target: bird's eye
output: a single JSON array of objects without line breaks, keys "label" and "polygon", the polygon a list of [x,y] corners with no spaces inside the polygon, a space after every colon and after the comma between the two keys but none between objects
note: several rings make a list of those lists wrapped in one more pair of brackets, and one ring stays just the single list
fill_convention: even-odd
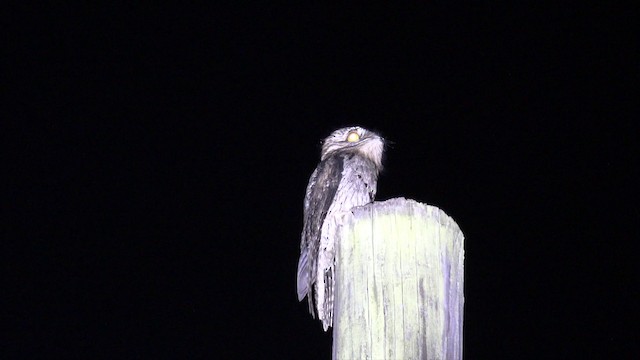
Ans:
[{"label": "bird's eye", "polygon": [[360,135],[355,131],[353,131],[348,134],[347,139],[348,142],[355,142],[359,141],[360,137]]}]

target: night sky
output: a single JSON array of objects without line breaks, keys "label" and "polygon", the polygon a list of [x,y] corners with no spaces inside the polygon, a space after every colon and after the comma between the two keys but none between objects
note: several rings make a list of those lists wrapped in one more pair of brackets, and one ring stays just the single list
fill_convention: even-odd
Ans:
[{"label": "night sky", "polygon": [[320,141],[337,128],[356,124],[376,131],[389,141],[378,186],[378,201],[401,196],[437,206],[456,220],[465,235],[465,359],[507,359],[630,358],[639,353],[637,245],[640,217],[637,188],[639,163],[638,134],[639,39],[631,30],[638,17],[638,9],[528,5],[500,7],[490,5],[356,6],[304,5],[184,5],[176,6],[147,4],[27,7],[10,9],[2,56],[3,97],[11,101],[2,118],[3,178],[8,182],[2,208],[3,303],[2,359],[200,359],[330,359],[332,338],[296,298],[296,276],[305,186],[319,159]]}]

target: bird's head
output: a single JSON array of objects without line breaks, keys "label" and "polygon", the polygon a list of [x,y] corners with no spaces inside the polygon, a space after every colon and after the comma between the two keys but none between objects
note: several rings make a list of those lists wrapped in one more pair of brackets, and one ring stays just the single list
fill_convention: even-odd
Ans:
[{"label": "bird's head", "polygon": [[355,152],[369,159],[375,164],[379,172],[382,168],[382,157],[384,149],[384,139],[374,132],[357,126],[353,127],[342,128],[335,131],[323,141],[321,156],[321,161],[333,154],[341,152],[347,153],[351,152]]}]

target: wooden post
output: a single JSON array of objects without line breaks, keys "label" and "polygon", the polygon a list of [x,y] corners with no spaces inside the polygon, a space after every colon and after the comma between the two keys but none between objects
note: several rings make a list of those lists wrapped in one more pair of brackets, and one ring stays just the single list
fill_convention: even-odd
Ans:
[{"label": "wooden post", "polygon": [[333,341],[333,359],[462,359],[463,327],[464,237],[457,224],[440,209],[403,198],[397,198],[354,208],[346,215],[336,249],[336,261]]}]

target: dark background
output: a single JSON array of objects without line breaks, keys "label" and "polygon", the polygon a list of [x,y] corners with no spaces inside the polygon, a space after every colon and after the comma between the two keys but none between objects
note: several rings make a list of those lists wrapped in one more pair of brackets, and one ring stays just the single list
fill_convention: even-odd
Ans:
[{"label": "dark background", "polygon": [[71,358],[281,358],[330,359],[331,338],[296,299],[295,283],[304,190],[319,157],[320,141],[336,128],[356,124],[377,131],[391,141],[378,187],[378,199],[403,196],[440,207],[455,219],[466,236],[465,358],[470,359],[511,358],[631,358],[638,353],[638,279],[636,245],[639,238],[637,119],[639,67],[638,40],[631,25],[638,20],[638,9],[558,5],[548,7],[537,4],[500,7],[482,4],[413,6],[254,5],[103,5],[5,8],[9,26],[3,40],[3,97],[11,101],[2,119],[3,177],[9,181],[3,203],[2,256],[4,269],[2,359]]}]

